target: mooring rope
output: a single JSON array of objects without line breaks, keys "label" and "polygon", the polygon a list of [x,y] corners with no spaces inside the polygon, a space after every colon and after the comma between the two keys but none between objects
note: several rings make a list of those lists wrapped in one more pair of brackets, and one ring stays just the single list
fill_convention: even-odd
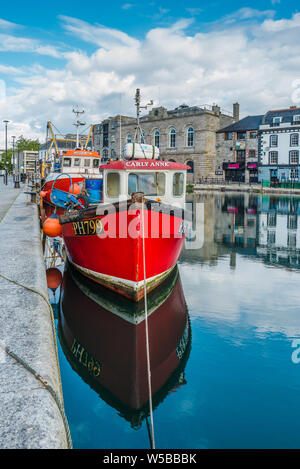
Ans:
[{"label": "mooring rope", "polygon": [[149,401],[150,416],[151,426],[151,438],[152,448],[150,449],[155,449],[154,425],[153,418],[152,394],[151,379],[150,353],[149,346],[148,318],[147,296],[146,279],[146,275],[145,252],[145,241],[144,218],[144,197],[142,197],[142,236],[143,258],[143,264],[144,286],[144,296],[145,318],[145,326],[146,344],[147,366],[148,383]]},{"label": "mooring rope", "polygon": [[[64,407],[61,401],[56,392],[50,384],[24,360],[6,346],[3,345],[0,340],[0,345],[1,349],[7,353],[12,358],[20,364],[26,369],[38,380],[51,395],[55,402],[58,408],[62,418],[66,434],[68,449],[72,449],[72,441],[69,428],[68,422],[65,414]],[[34,288],[25,285],[0,273],[0,277],[23,288],[27,290],[35,293],[42,297],[42,298],[46,303],[49,309],[54,343],[55,352],[58,369],[59,371],[59,362],[57,350],[57,344],[55,330],[55,326],[53,312],[51,305],[48,299],[45,294]],[[62,387],[60,378],[59,376],[59,382],[61,395],[62,397]]]}]

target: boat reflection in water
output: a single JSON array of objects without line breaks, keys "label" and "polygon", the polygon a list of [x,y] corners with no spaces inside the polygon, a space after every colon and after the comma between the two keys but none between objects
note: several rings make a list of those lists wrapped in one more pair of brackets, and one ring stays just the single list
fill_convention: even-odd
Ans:
[{"label": "boat reflection in water", "polygon": [[[59,337],[64,353],[74,370],[99,394],[102,399],[119,411],[120,415],[130,422],[132,427],[138,428],[149,413],[149,402],[147,368],[146,349],[144,300],[134,303],[96,284],[83,276],[68,265],[64,275],[60,302]],[[189,319],[178,268],[176,267],[167,279],[155,290],[148,295],[148,322],[151,370],[152,402],[154,408],[175,388],[185,384],[184,369],[190,352],[191,332]]]}]

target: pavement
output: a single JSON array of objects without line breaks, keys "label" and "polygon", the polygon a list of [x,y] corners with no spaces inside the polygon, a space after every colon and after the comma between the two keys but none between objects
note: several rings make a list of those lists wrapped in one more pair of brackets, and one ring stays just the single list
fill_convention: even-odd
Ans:
[{"label": "pavement", "polygon": [[[21,190],[13,189],[11,180],[6,188],[0,179],[0,212],[2,219],[0,223],[0,449],[61,449],[70,447],[68,436],[68,427],[64,417],[63,401],[54,327],[47,300],[48,296],[44,263],[41,247],[39,222],[37,205],[27,203],[28,197],[24,194],[25,186],[21,185]],[[10,356],[7,351],[13,352]],[[36,378],[41,377],[42,381]]]},{"label": "pavement", "polygon": [[8,209],[22,190],[21,188],[19,189],[15,189],[14,186],[12,178],[9,178],[7,187],[4,183],[4,178],[0,176],[0,222]]}]

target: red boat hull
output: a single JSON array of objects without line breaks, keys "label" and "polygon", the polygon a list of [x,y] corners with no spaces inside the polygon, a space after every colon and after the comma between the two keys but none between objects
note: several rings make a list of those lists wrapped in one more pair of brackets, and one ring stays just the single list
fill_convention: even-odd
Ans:
[{"label": "red boat hull", "polygon": [[[72,264],[83,274],[97,282],[135,301],[139,301],[144,296],[144,273],[143,250],[142,215],[144,212],[144,233],[146,285],[147,292],[151,290],[161,283],[176,264],[184,242],[184,235],[181,231],[182,217],[163,212],[145,208],[143,213],[141,208],[131,207],[104,215],[86,216],[80,217],[79,221],[70,221],[62,220],[62,232],[68,257]],[[101,231],[94,233],[94,226],[101,227]]]}]

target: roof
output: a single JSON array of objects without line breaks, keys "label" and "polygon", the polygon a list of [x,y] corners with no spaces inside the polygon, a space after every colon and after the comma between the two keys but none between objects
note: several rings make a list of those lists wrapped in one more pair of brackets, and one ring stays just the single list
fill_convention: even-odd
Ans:
[{"label": "roof", "polygon": [[189,166],[184,164],[174,162],[158,160],[150,159],[134,159],[130,160],[122,160],[110,162],[110,163],[105,165],[101,165],[100,168],[106,170],[110,169],[117,170],[128,170],[132,169],[137,170],[135,169],[142,170],[185,170],[189,169]]},{"label": "roof", "polygon": [[293,117],[296,115],[300,115],[300,108],[295,106],[286,109],[272,110],[268,111],[264,116],[262,124],[272,124],[273,122],[273,118],[276,117],[282,117],[282,123],[286,123],[293,122]]},{"label": "roof", "polygon": [[217,133],[230,132],[244,131],[251,130],[258,130],[260,125],[261,124],[264,117],[264,115],[256,115],[254,116],[248,116],[228,126],[217,131]]}]

